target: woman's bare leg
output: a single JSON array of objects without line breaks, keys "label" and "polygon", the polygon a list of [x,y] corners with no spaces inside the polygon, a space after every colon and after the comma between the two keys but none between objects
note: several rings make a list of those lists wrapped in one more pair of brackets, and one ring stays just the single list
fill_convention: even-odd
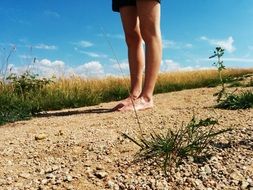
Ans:
[{"label": "woman's bare leg", "polygon": [[[153,107],[153,93],[158,74],[160,66],[162,55],[162,44],[161,40],[160,21],[160,5],[157,1],[151,0],[137,0],[137,14],[140,21],[140,27],[141,35],[145,43],[145,76],[144,85],[141,93],[139,97],[140,100],[136,101],[136,105],[135,106],[137,110],[141,110]],[[134,106],[128,105],[123,108],[123,110],[132,110]]]},{"label": "woman's bare leg", "polygon": [[144,63],[144,52],[142,44],[142,40],[139,23],[139,20],[137,16],[137,8],[133,6],[125,6],[120,9],[120,13],[124,31],[125,35],[126,42],[128,49],[128,57],[130,70],[131,88],[130,92],[132,96],[137,97],[140,95],[142,88],[142,75]]},{"label": "woman's bare leg", "polygon": [[130,72],[131,87],[130,92],[130,97],[124,100],[113,109],[116,110],[126,105],[131,103],[131,97],[134,101],[134,99],[138,98],[141,93],[142,89],[142,78],[144,62],[145,62],[144,57],[144,52],[142,44],[142,39],[140,29],[139,20],[137,14],[137,8],[134,6],[127,6],[120,8],[120,13],[124,31],[125,35],[126,42],[128,50],[128,57]]},{"label": "woman's bare leg", "polygon": [[146,60],[145,71],[145,77],[144,86],[142,91],[141,96],[148,101],[152,99],[154,89],[161,63],[162,53],[161,31],[160,30],[160,4],[153,0],[137,0],[137,10],[140,21],[140,26],[142,37],[145,42],[145,56]]}]

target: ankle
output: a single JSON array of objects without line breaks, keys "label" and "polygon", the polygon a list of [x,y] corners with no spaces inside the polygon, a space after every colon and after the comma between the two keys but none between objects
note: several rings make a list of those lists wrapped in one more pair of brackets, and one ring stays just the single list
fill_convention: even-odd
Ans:
[{"label": "ankle", "polygon": [[139,96],[138,95],[130,94],[128,98],[130,98],[134,100],[136,100]]},{"label": "ankle", "polygon": [[153,102],[153,97],[152,96],[148,96],[142,95],[138,98],[142,98],[145,102]]},{"label": "ankle", "polygon": [[134,99],[137,99],[140,95],[142,93],[138,92],[131,92],[129,96]]}]

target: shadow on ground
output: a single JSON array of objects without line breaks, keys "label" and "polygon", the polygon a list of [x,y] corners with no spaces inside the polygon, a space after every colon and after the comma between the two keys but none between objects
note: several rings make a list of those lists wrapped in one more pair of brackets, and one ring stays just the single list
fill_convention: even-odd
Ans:
[{"label": "shadow on ground", "polygon": [[38,117],[44,117],[61,116],[68,116],[82,114],[94,114],[94,113],[98,114],[109,113],[114,111],[111,109],[103,109],[99,108],[101,109],[96,109],[80,110],[66,111],[62,111],[58,112],[60,111],[55,112],[51,113],[53,112],[48,113],[48,112],[41,113],[35,116]]}]

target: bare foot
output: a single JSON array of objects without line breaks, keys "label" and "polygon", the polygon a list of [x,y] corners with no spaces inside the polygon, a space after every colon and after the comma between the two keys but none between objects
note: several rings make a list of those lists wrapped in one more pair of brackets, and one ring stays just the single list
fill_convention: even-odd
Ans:
[{"label": "bare foot", "polygon": [[137,111],[139,111],[153,108],[154,104],[153,105],[153,100],[147,101],[142,97],[137,98],[139,99],[134,100],[134,107],[131,101],[130,104],[128,104],[124,106],[123,107],[118,109],[120,111],[134,111],[134,109]]},{"label": "bare foot", "polygon": [[111,111],[118,111],[122,108],[127,105],[132,104],[132,102],[136,100],[138,98],[131,96],[129,96],[129,97],[119,102],[116,106],[111,109]]}]

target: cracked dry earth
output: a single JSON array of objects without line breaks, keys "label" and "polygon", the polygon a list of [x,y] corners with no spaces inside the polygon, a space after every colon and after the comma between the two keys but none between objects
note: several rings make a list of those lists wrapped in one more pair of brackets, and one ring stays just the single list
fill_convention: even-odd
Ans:
[{"label": "cracked dry earth", "polygon": [[215,101],[213,93],[217,92],[217,88],[200,88],[202,89],[187,90],[156,95],[154,99],[157,106],[152,110],[138,112],[142,128],[147,133],[153,130],[158,132],[167,128],[181,126],[182,122],[187,123],[191,120],[194,111],[195,116],[200,119],[211,117],[220,120],[217,128],[222,129],[232,127],[233,131],[220,135],[209,148],[210,157],[198,163],[190,157],[186,159],[177,167],[169,167],[169,175],[165,178],[164,173],[158,165],[149,160],[134,163],[134,156],[139,150],[137,146],[128,140],[121,137],[122,132],[134,136],[140,132],[133,112],[108,112],[108,109],[114,106],[117,102],[105,103],[96,106],[51,112],[30,120],[12,123],[0,127],[0,190],[18,190],[27,189],[31,190],[64,189],[72,190],[129,189],[177,190],[204,189],[210,190],[219,189],[248,189],[253,190],[253,109],[241,110],[228,110],[214,109]]}]

